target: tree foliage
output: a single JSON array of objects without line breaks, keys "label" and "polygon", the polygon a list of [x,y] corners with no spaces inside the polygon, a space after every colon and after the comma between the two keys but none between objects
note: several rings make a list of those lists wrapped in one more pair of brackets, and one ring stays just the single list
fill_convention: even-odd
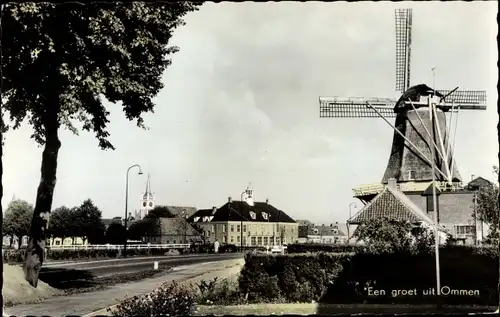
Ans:
[{"label": "tree foliage", "polygon": [[73,215],[71,209],[65,206],[62,206],[55,209],[52,213],[50,220],[50,225],[48,231],[48,235],[54,238],[62,238],[63,240],[67,237],[71,237],[73,234],[71,230],[70,225],[73,219]]},{"label": "tree foliage", "polygon": [[105,233],[105,227],[102,221],[102,213],[97,206],[95,206],[91,200],[87,199],[80,205],[76,211],[78,221],[80,237],[84,240],[88,240],[89,243],[94,244],[104,243]]},{"label": "tree foliage", "polygon": [[175,217],[175,215],[171,213],[168,208],[169,207],[157,205],[159,206],[155,206],[155,208],[148,212],[148,214],[144,217],[147,218],[170,218]]},{"label": "tree foliage", "polygon": [[[493,235],[499,235],[496,233],[499,229],[499,217],[500,213],[499,202],[499,187],[497,183],[492,183],[486,186],[480,188],[477,195],[477,204],[476,208],[477,216],[478,220],[483,221],[489,225],[491,230],[490,230]],[[498,179],[498,167],[494,165],[493,170]]]},{"label": "tree foliage", "polygon": [[[2,34],[2,117],[0,128],[3,136],[10,124],[15,129],[26,119],[33,129],[32,139],[44,147],[42,155],[41,176],[30,231],[30,238],[23,267],[26,280],[36,288],[43,259],[48,221],[51,210],[56,178],[58,153],[61,145],[58,134],[60,126],[65,126],[77,135],[79,122],[82,129],[94,133],[101,149],[113,149],[107,129],[109,111],[103,103],[104,98],[113,103],[120,102],[127,119],[136,121],[138,126],[143,127],[142,113],[153,112],[153,99],[163,87],[161,76],[171,63],[170,56],[179,49],[168,45],[174,30],[183,23],[183,17],[202,3],[191,2],[153,3],[140,2],[112,3],[97,2],[84,4],[75,2],[60,4],[44,2],[38,3],[7,3],[2,6],[2,28],[9,31]],[[4,122],[3,114],[10,115],[10,123]]]},{"label": "tree foliage", "polygon": [[[5,213],[2,225],[3,234],[11,236],[11,237],[16,236],[18,240],[18,247],[20,247],[22,242],[22,237],[28,235],[30,224],[31,219],[33,214],[33,206],[27,202],[23,200],[12,200],[9,204]],[[13,242],[13,239],[10,241]]]},{"label": "tree foliage", "polygon": [[107,243],[112,244],[117,244],[119,245],[124,244],[126,237],[126,230],[124,226],[120,223],[116,222],[112,222],[108,227],[106,231],[106,239]]},{"label": "tree foliage", "polygon": [[375,250],[390,252],[419,251],[430,251],[434,242],[434,234],[426,228],[414,225],[408,222],[402,221],[391,220],[383,218],[378,218],[359,225],[353,236],[364,243],[371,248]]}]

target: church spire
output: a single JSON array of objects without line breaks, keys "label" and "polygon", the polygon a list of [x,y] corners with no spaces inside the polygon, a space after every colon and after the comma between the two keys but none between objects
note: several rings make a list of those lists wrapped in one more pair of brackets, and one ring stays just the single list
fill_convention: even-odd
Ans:
[{"label": "church spire", "polygon": [[150,174],[148,173],[147,181],[146,183],[146,187],[143,198],[146,200],[147,199],[152,199],[153,195],[151,191],[150,178]]}]

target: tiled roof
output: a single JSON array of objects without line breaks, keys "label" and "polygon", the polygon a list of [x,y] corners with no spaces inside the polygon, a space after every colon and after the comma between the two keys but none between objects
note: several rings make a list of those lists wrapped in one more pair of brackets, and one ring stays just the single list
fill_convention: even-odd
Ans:
[{"label": "tiled roof", "polygon": [[186,215],[184,216],[189,217],[191,216],[197,212],[197,209],[194,207],[173,206],[166,206],[166,207],[172,215],[179,216]]},{"label": "tiled roof", "polygon": [[[424,222],[429,225],[434,226],[434,221],[408,198],[405,194],[395,189],[388,187],[384,187],[386,188],[358,212],[355,216],[351,218],[349,222],[353,224],[358,224],[370,220],[380,218],[384,218],[401,221],[408,221],[413,223],[420,222]],[[440,226],[439,226],[440,231],[446,230]]]},{"label": "tiled roof", "polygon": [[[277,222],[296,223],[293,219],[284,212],[265,202],[255,202],[253,206],[248,205],[246,202],[240,201],[231,201],[217,209],[215,213],[210,209],[200,210],[189,218],[188,221],[198,222],[202,222],[204,217],[213,217],[210,221],[218,222],[235,221],[270,222]],[[251,213],[255,215],[255,220],[251,215]],[[267,215],[269,216],[266,220]]]},{"label": "tiled roof", "polygon": [[113,218],[111,219],[107,218],[103,218],[105,219],[101,219],[101,221],[106,227],[110,225],[112,223],[122,223],[122,219],[120,218]]},{"label": "tiled roof", "polygon": [[472,188],[478,188],[480,189],[494,185],[490,182],[491,181],[485,179],[482,177],[478,177],[476,178],[467,184],[467,187]]},{"label": "tiled roof", "polygon": [[160,218],[161,226],[161,235],[183,235],[185,234],[189,236],[195,235],[200,235],[185,219],[179,218]]},{"label": "tiled roof", "polygon": [[[348,236],[345,232],[346,228],[347,228],[345,223],[339,224],[341,223],[338,223],[331,226],[330,225],[326,226],[327,225],[321,226],[315,226],[309,227],[308,231],[308,235],[312,235],[331,236]],[[337,229],[337,233],[336,234],[331,231],[335,229]],[[336,228],[334,227],[337,226]]]},{"label": "tiled roof", "polygon": [[296,222],[297,222],[299,226],[312,226],[313,224],[308,220],[296,220]]}]

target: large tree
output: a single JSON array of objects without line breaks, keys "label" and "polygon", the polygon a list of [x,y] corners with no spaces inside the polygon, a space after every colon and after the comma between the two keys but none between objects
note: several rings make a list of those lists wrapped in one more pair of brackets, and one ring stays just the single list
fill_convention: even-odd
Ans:
[{"label": "large tree", "polygon": [[[43,260],[47,227],[56,183],[57,161],[60,147],[59,128],[65,126],[77,134],[76,122],[81,122],[83,130],[94,131],[101,149],[113,149],[106,127],[109,113],[102,101],[104,97],[112,103],[120,102],[128,120],[136,120],[138,126],[143,127],[142,113],[154,111],[153,99],[163,87],[161,76],[171,63],[170,56],[179,49],[168,44],[174,30],[183,23],[183,17],[202,3],[179,2],[165,3],[80,3],[76,2],[60,4],[43,2],[39,3],[10,3],[2,6],[2,99],[2,113],[9,113],[13,128],[17,128],[27,118],[33,129],[32,138],[43,147],[41,173],[24,265],[25,278],[32,286],[36,287]],[[2,119],[1,126],[3,133],[8,128]]]},{"label": "large tree", "polygon": [[30,224],[31,219],[33,215],[33,206],[27,202],[23,200],[12,200],[9,204],[5,213],[5,217],[2,226],[3,234],[11,236],[11,245],[14,240],[14,236],[17,237],[18,243],[18,247],[20,247],[22,242],[22,237],[28,235]]},{"label": "large tree", "polygon": [[90,199],[86,199],[77,209],[77,216],[79,220],[80,229],[78,231],[79,235],[85,243],[86,239],[89,243],[94,244],[102,243],[104,241],[105,233],[105,227],[102,221],[102,213],[97,206],[96,207]]},{"label": "large tree", "polygon": [[62,206],[55,209],[52,213],[50,219],[50,225],[48,231],[48,236],[56,238],[60,238],[64,240],[67,237],[71,237],[72,235],[70,226],[72,221],[73,214],[71,209],[64,206]]},{"label": "large tree", "polygon": [[[493,182],[489,184],[478,189],[477,198],[477,205],[476,209],[477,215],[477,219],[484,222],[488,224],[490,228],[490,232],[485,242],[491,244],[498,244],[499,228],[500,215],[499,200],[499,188],[498,183]],[[497,179],[499,171],[497,166],[493,166],[493,171]]]}]

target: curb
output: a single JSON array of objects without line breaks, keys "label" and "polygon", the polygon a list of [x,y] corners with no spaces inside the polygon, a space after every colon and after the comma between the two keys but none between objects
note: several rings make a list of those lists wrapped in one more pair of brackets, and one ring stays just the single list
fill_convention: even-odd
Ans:
[{"label": "curb", "polygon": [[[181,278],[174,280],[174,281],[180,284],[196,278],[205,274],[220,271],[237,266],[241,266],[245,263],[241,264],[237,263],[232,265],[227,265],[222,268],[215,269],[206,271],[189,277]],[[116,307],[120,304],[116,304],[114,305],[100,309],[91,313],[84,315],[80,317],[88,317],[105,316],[109,316],[108,309],[112,311],[116,309]],[[143,296],[148,294],[154,291],[154,290],[151,291],[137,296]]]}]

